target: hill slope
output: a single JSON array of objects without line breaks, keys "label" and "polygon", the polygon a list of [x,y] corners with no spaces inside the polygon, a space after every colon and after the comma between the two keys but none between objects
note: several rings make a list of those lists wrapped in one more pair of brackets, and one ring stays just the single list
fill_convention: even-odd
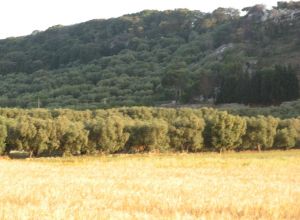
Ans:
[{"label": "hill slope", "polygon": [[[237,102],[248,104],[276,104],[298,98],[299,87],[295,74],[299,72],[298,66],[300,54],[300,5],[296,2],[281,4],[276,8],[270,11],[259,5],[245,9],[247,14],[241,17],[238,10],[220,8],[211,13],[181,9],[170,11],[145,11],[108,20],[94,20],[71,26],[54,26],[43,32],[34,31],[30,36],[0,40],[0,107],[36,107],[39,101],[42,107],[92,108],[131,105],[154,105],[174,100],[185,103],[203,102],[214,99],[221,103]],[[275,69],[274,64],[280,64]]]}]

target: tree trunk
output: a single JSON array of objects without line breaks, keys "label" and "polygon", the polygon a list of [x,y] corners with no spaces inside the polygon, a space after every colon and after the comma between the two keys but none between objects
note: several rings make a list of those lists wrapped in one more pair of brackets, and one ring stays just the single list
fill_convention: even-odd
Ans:
[{"label": "tree trunk", "polygon": [[257,145],[257,148],[258,152],[261,152],[261,145]]},{"label": "tree trunk", "polygon": [[181,145],[181,153],[185,152],[184,151],[184,147],[185,146]]},{"label": "tree trunk", "polygon": [[224,148],[220,148],[220,153],[219,151],[220,154],[224,152]]},{"label": "tree trunk", "polygon": [[177,88],[176,91],[176,105],[180,104],[181,96],[181,92],[182,94],[181,89],[182,88]]}]

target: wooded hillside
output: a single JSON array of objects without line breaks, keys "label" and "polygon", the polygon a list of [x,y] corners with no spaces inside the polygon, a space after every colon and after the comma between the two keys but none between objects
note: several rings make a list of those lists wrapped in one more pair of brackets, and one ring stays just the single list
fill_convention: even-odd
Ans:
[{"label": "wooded hillside", "polygon": [[34,107],[38,106],[52,108],[60,107],[77,108],[91,108],[140,105],[158,105],[175,101],[179,103],[201,103],[205,102],[234,103],[261,105],[279,104],[284,101],[296,100],[299,96],[299,86],[298,82],[300,49],[300,8],[298,2],[281,3],[272,10],[267,10],[261,5],[245,8],[246,16],[240,16],[240,11],[230,8],[219,8],[211,13],[181,9],[170,11],[154,11],[146,10],[141,12],[107,20],[94,20],[70,26],[54,26],[43,32],[35,31],[29,36],[0,40],[0,107]]}]

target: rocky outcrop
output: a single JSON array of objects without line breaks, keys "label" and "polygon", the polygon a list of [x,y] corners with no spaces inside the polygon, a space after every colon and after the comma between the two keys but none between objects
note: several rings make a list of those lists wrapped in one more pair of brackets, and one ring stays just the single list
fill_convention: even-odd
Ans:
[{"label": "rocky outcrop", "polygon": [[248,7],[243,9],[243,11],[247,12],[245,18],[253,22],[259,22],[272,21],[276,23],[280,23],[282,22],[300,20],[300,2],[278,2],[278,5],[271,10],[267,10],[265,6],[263,5],[256,5],[252,7]]}]

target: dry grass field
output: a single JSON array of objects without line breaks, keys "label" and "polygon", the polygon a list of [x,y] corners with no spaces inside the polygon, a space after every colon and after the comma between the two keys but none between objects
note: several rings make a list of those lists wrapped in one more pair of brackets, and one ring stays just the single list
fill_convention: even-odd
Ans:
[{"label": "dry grass field", "polygon": [[22,219],[163,219],[300,219],[300,151],[256,153],[200,154],[135,155],[68,158],[36,159],[18,160],[0,159],[0,220],[11,219],[15,220]]}]

